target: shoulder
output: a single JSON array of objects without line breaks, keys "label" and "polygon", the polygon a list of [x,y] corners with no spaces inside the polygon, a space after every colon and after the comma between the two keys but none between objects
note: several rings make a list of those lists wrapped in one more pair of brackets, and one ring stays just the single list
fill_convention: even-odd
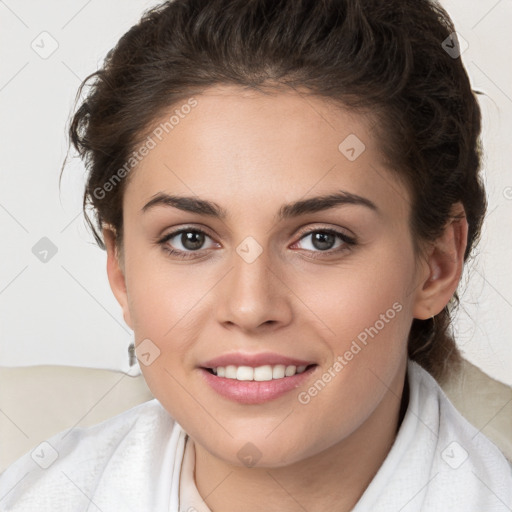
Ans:
[{"label": "shoulder", "polygon": [[[161,450],[161,444],[169,439],[175,423],[172,418],[155,398],[89,428],[72,428],[56,434],[16,461],[0,475],[0,510],[30,510],[30,505],[35,510],[45,510],[44,505],[51,506],[53,510],[74,510],[70,505],[70,497],[75,496],[77,506],[79,501],[83,505],[87,503],[88,489],[94,489],[105,472],[122,472],[125,465],[118,462],[133,459],[142,472],[150,467],[154,458]],[[25,504],[25,508],[15,508],[21,503]]]},{"label": "shoulder", "polygon": [[439,425],[437,425],[439,432],[448,438],[458,439],[466,443],[470,447],[476,446],[491,453],[499,459],[505,461],[509,464],[511,463],[497,446],[468,420],[456,407],[434,377],[417,363],[409,359],[408,370],[411,374],[409,378],[410,383],[414,381],[413,385],[417,387],[420,407],[427,411],[435,409],[437,413],[430,416],[439,420]]},{"label": "shoulder", "polygon": [[428,372],[415,362],[409,360],[410,382],[416,387],[418,400],[418,410],[414,412],[433,438],[434,455],[431,468],[432,474],[436,476],[430,487],[449,488],[455,489],[462,481],[466,484],[464,494],[458,494],[458,499],[478,500],[482,495],[490,494],[489,499],[512,503],[512,463],[495,444],[463,416],[451,401],[438,383]]}]

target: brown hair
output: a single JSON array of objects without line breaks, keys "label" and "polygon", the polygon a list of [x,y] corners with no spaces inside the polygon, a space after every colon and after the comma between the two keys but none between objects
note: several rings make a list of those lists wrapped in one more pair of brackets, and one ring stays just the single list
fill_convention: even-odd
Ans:
[{"label": "brown hair", "polygon": [[[102,68],[84,79],[78,94],[87,83],[92,88],[73,116],[69,131],[71,142],[85,163],[88,173],[83,205],[86,219],[100,247],[106,248],[86,210],[92,208],[99,231],[106,223],[115,229],[118,248],[122,249],[123,224],[122,207],[123,191],[130,177],[126,165],[154,122],[172,107],[216,84],[230,84],[254,89],[289,87],[303,90],[353,110],[371,115],[389,167],[406,183],[412,197],[410,225],[417,254],[421,256],[421,244],[437,239],[450,219],[453,205],[460,201],[464,207],[469,227],[465,261],[478,241],[486,206],[485,192],[479,174],[480,161],[479,138],[481,125],[480,110],[457,50],[452,22],[440,5],[425,0],[173,0],[148,10],[107,55]],[[450,331],[451,313],[460,301],[456,292],[443,310],[432,320],[413,319],[408,342],[408,355],[441,382],[461,357]],[[119,183],[111,182],[116,175]]]}]

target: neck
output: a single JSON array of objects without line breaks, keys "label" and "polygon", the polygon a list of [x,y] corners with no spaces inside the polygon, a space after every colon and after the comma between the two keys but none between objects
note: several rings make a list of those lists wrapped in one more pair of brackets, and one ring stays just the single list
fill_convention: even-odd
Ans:
[{"label": "neck", "polygon": [[368,418],[350,435],[328,449],[308,458],[284,467],[261,468],[255,467],[250,468],[231,465],[215,457],[196,442],[195,480],[199,492],[212,512],[255,512],[261,510],[263,501],[267,512],[299,511],[318,512],[328,510],[339,512],[349,512],[357,503],[384,461],[392,446],[408,405],[408,385],[406,375],[406,368],[402,368],[380,403]]}]

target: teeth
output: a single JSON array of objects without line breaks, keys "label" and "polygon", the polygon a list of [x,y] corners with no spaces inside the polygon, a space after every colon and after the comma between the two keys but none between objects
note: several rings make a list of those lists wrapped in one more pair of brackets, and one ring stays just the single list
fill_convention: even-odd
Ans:
[{"label": "teeth", "polygon": [[254,369],[251,367],[244,366],[240,366],[237,368],[236,375],[236,380],[240,380],[247,381],[254,380]]},{"label": "teeth", "polygon": [[247,366],[241,366],[229,365],[225,367],[212,368],[214,374],[218,376],[241,381],[268,381],[292,376],[304,372],[306,368],[306,365],[299,366],[289,365],[287,366],[281,364],[273,366],[269,365],[260,366],[255,368]]},{"label": "teeth", "polygon": [[253,375],[253,380],[258,381],[268,381],[273,379],[273,371],[272,366],[268,365],[264,365],[266,366],[262,366],[254,368]]},{"label": "teeth", "polygon": [[284,378],[285,376],[285,372],[286,368],[285,365],[277,365],[273,367],[272,372],[272,378],[275,379]]},{"label": "teeth", "polygon": [[228,378],[232,379],[236,379],[237,375],[237,367],[233,365],[227,365],[229,366],[225,367],[225,377]]},{"label": "teeth", "polygon": [[286,377],[293,376],[296,372],[296,366],[292,366],[294,365],[290,366],[287,366],[285,370],[285,375]]}]

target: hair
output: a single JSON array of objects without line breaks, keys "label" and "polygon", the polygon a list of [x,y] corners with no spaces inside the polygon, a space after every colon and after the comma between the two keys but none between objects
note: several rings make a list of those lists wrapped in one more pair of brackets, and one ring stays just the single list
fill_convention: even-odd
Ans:
[{"label": "hair", "polygon": [[[232,85],[255,90],[299,89],[375,120],[373,126],[389,169],[406,185],[411,197],[410,227],[416,256],[423,256],[422,247],[438,238],[449,221],[454,219],[453,208],[460,201],[469,226],[464,263],[476,245],[487,206],[484,188],[479,174],[481,113],[459,55],[445,51],[447,40],[450,47],[458,48],[454,27],[447,13],[437,3],[425,0],[173,0],[147,10],[139,22],[126,32],[105,58],[102,68],[88,76],[80,86],[76,101],[87,83],[91,89],[72,117],[69,129],[71,143],[85,163],[88,174],[83,200],[85,218],[99,246],[106,249],[99,232],[108,225],[116,232],[116,247],[122,251],[123,227],[122,194],[132,174],[126,168],[127,162],[136,162],[136,151],[156,121],[171,108],[214,85]],[[408,355],[442,383],[462,358],[450,330],[453,310],[460,302],[456,291],[444,309],[430,320],[413,319],[408,340]],[[93,209],[94,221],[87,214]]]}]

